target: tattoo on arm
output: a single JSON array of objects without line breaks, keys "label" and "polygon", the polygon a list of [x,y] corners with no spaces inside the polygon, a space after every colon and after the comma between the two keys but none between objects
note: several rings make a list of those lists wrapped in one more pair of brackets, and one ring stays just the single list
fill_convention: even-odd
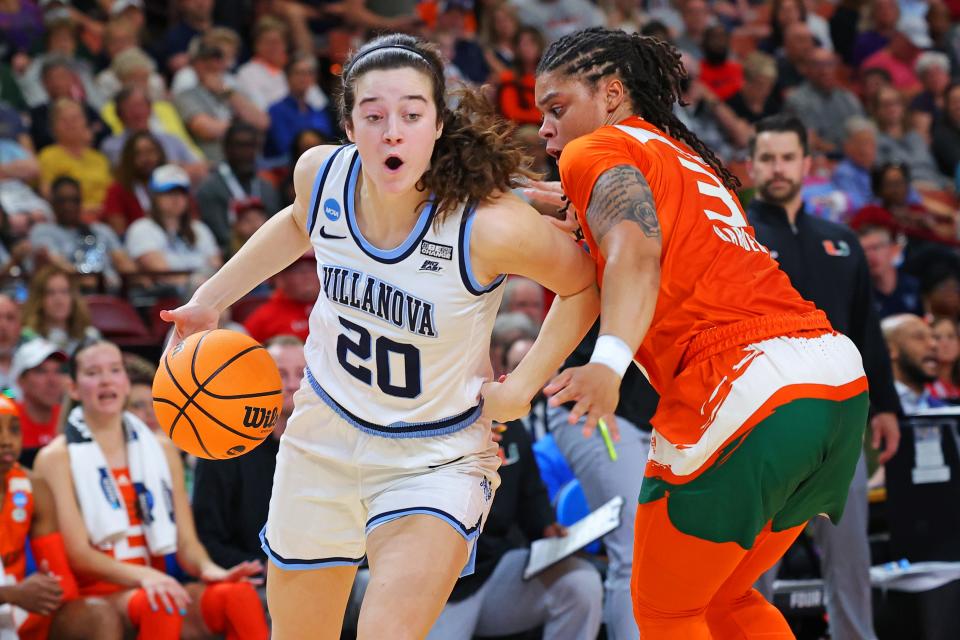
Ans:
[{"label": "tattoo on arm", "polygon": [[630,221],[639,225],[644,234],[660,243],[661,239],[661,232],[651,188],[641,172],[636,167],[627,165],[618,165],[604,172],[597,180],[593,188],[586,214],[586,219],[598,245],[610,230],[622,221]]}]

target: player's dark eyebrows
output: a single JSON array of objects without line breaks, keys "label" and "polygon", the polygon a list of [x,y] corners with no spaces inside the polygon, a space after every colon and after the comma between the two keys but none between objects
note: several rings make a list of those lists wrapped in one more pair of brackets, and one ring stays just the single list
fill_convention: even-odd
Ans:
[{"label": "player's dark eyebrows", "polygon": [[[412,100],[417,101],[422,101],[425,105],[428,101],[427,98],[419,94],[411,94],[400,97],[400,101],[408,101]],[[357,105],[361,106],[368,103],[380,101],[382,98],[379,96],[372,96],[361,99]]]},{"label": "player's dark eyebrows", "polygon": [[561,92],[554,90],[548,92],[541,98],[537,102],[537,106],[543,107],[552,100],[557,97]]}]

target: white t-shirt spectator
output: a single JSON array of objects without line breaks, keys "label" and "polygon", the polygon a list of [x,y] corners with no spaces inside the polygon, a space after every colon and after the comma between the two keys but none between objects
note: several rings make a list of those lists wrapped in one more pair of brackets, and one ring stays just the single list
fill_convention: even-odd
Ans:
[{"label": "white t-shirt spectator", "polygon": [[533,26],[540,30],[549,44],[564,36],[586,28],[605,25],[605,16],[602,10],[588,0],[511,0],[510,4],[515,8],[522,24]]},{"label": "white t-shirt spectator", "polygon": [[202,271],[211,269],[210,259],[219,256],[219,249],[212,233],[206,225],[196,220],[191,222],[196,240],[192,247],[177,235],[168,233],[151,218],[141,218],[131,224],[126,233],[126,249],[131,258],[135,260],[148,253],[155,251],[164,252],[170,271]]}]

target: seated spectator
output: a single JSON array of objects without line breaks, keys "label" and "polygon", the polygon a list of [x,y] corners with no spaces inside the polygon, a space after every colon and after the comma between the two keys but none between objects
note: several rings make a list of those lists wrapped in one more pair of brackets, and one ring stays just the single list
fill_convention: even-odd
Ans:
[{"label": "seated spectator", "polygon": [[680,5],[680,13],[683,24],[683,29],[674,40],[674,44],[680,51],[688,54],[698,61],[704,59],[704,53],[701,47],[705,33],[712,20],[710,8],[705,0],[687,0]]},{"label": "seated spectator", "polygon": [[655,19],[652,19],[645,24],[641,30],[641,35],[651,37],[666,42],[670,42],[670,31],[665,23]]},{"label": "seated spectator", "polygon": [[55,143],[44,148],[39,152],[40,179],[43,192],[49,194],[51,186],[55,179],[63,175],[71,176],[80,184],[83,198],[83,213],[86,219],[95,219],[101,214],[107,189],[112,180],[110,165],[106,157],[92,147],[93,138],[80,103],[64,98],[53,104],[51,115]]},{"label": "seated spectator", "polygon": [[632,0],[613,0],[607,4],[605,9],[606,19],[605,26],[611,29],[618,29],[630,33],[639,33],[644,25],[647,21],[647,16],[645,16],[640,4]]},{"label": "seated spectator", "polygon": [[265,111],[273,104],[283,99],[289,92],[287,80],[283,72],[288,63],[289,37],[289,30],[283,21],[271,15],[265,15],[257,20],[253,27],[252,35],[253,41],[253,57],[238,68],[237,75],[238,84],[244,88],[251,100],[260,110]]},{"label": "seated spectator", "polygon": [[[51,188],[51,197],[56,223],[39,223],[32,228],[28,237],[35,250],[43,250],[47,258],[67,270],[75,271],[82,279],[84,288],[96,291],[102,285],[115,290],[121,286],[120,274],[134,272],[135,266],[125,252],[118,236],[110,227],[99,222],[85,223],[81,215],[81,186],[75,179],[62,175],[55,180]],[[98,282],[98,278],[103,278],[103,282]]]},{"label": "seated spectator", "polygon": [[888,86],[880,89],[870,107],[871,115],[878,127],[877,146],[877,162],[903,164],[909,167],[912,183],[918,187],[925,186],[929,189],[947,189],[950,183],[939,171],[926,141],[921,134],[908,129],[904,96],[892,87]]},{"label": "seated spectator", "polygon": [[545,305],[544,288],[538,283],[530,279],[515,275],[509,277],[505,285],[499,313],[525,313],[538,328],[541,324],[546,314]]},{"label": "seated spectator", "polygon": [[679,102],[674,105],[674,115],[721,158],[727,162],[742,154],[746,147],[751,134],[751,127],[736,116],[729,106],[719,100],[699,78],[699,63],[685,55],[684,62],[688,75],[683,86],[681,95],[683,106]]},{"label": "seated spectator", "polygon": [[57,434],[59,415],[66,388],[63,365],[67,361],[68,355],[52,343],[42,338],[37,338],[27,342],[17,349],[12,361],[10,374],[16,385],[16,404],[19,412],[23,439],[23,449],[18,462],[25,467],[32,468],[35,457],[41,448],[50,443]]},{"label": "seated spectator", "polygon": [[876,161],[877,147],[877,130],[873,122],[861,116],[854,116],[845,121],[842,145],[844,156],[835,168],[832,178],[833,186],[847,196],[847,211],[852,214],[875,200],[871,182],[871,172]]},{"label": "seated spectator", "polygon": [[21,340],[21,313],[19,305],[7,294],[0,294],[0,393],[10,389],[17,381],[11,377],[10,371],[12,364],[12,360]]},{"label": "seated spectator", "polygon": [[[4,102],[11,106],[16,110],[22,112],[26,112],[29,108],[17,83],[13,72],[9,64],[0,59],[0,101]],[[25,59],[25,54],[16,54],[21,59]]]},{"label": "seated spectator", "polygon": [[939,367],[935,340],[930,326],[920,317],[908,314],[903,314],[888,317],[881,322],[881,328],[890,353],[895,385],[904,411],[908,414],[921,410],[942,406],[941,402],[930,395],[926,386],[937,379]]},{"label": "seated spectator", "polygon": [[305,129],[296,135],[291,144],[288,154],[289,160],[287,166],[274,168],[273,173],[275,177],[274,183],[279,184],[279,194],[281,198],[281,206],[286,206],[293,203],[295,196],[293,181],[293,169],[301,155],[313,147],[327,143],[328,139],[319,131],[312,129]]},{"label": "seated spectator", "polygon": [[54,265],[47,265],[36,272],[31,281],[28,296],[23,306],[23,329],[22,336],[26,342],[41,337],[52,343],[66,353],[70,353],[83,339],[99,337],[99,331],[91,325],[90,312],[75,282],[71,280],[68,272]]},{"label": "seated spectator", "polygon": [[863,113],[859,100],[852,92],[839,86],[836,75],[837,58],[834,53],[821,48],[812,52],[806,65],[806,81],[789,94],[785,102],[785,110],[799,117],[812,134],[812,148],[816,151],[827,153],[839,152],[844,140],[844,124],[849,118]]},{"label": "seated spectator", "polygon": [[542,115],[536,105],[534,86],[536,69],[544,50],[545,44],[542,34],[533,27],[521,27],[517,32],[515,48],[516,56],[511,69],[500,74],[499,79],[498,105],[501,115],[519,125],[529,124],[538,126],[542,120]]},{"label": "seated spectator", "polygon": [[929,143],[933,122],[939,118],[944,108],[944,94],[950,83],[950,61],[946,55],[938,52],[928,51],[923,53],[918,57],[915,68],[923,88],[921,92],[913,98],[909,106],[910,118],[910,128],[916,131]]},{"label": "seated spectator", "polygon": [[[212,560],[222,566],[232,566],[245,562],[266,561],[259,535],[267,516],[280,438],[294,407],[293,396],[299,388],[306,366],[303,343],[296,337],[280,335],[270,340],[266,346],[278,367],[282,381],[283,403],[271,436],[245,455],[222,461],[199,460],[197,464],[192,504],[199,539],[208,551]],[[265,589],[261,587],[261,599],[265,600]]]},{"label": "seated spectator", "polygon": [[910,187],[911,175],[908,165],[889,163],[877,167],[871,174],[871,186],[880,205],[886,210],[890,212],[900,228],[910,237],[911,248],[915,249],[921,241],[951,240],[956,238],[956,219],[951,211],[927,210],[917,194]]},{"label": "seated spectator", "polygon": [[880,320],[889,316],[907,313],[919,316],[923,314],[918,280],[910,274],[900,273],[897,267],[902,258],[902,247],[897,237],[897,225],[891,214],[883,208],[871,205],[860,210],[850,221],[850,226],[856,231],[865,255],[873,286],[874,300]]},{"label": "seated spectator", "polygon": [[0,58],[8,60],[16,55],[26,55],[33,51],[42,41],[44,33],[43,13],[36,3],[28,0],[15,0],[11,2],[5,2],[0,14]]},{"label": "seated spectator", "polygon": [[960,318],[960,274],[955,267],[947,263],[934,264],[921,275],[921,284],[920,289],[926,318],[946,317],[955,319]]},{"label": "seated spectator", "polygon": [[289,334],[305,341],[308,334],[308,324],[309,316],[320,293],[320,286],[315,255],[312,249],[282,271],[273,277],[274,291],[268,299],[248,316],[243,323],[249,335],[259,342],[264,343],[275,336]]},{"label": "seated spectator", "polygon": [[[120,350],[110,342],[96,341],[83,344],[70,359],[69,368],[73,391],[78,404],[68,415],[65,432],[41,451],[36,462],[36,474],[49,484],[55,497],[69,561],[77,575],[81,597],[105,597],[123,618],[126,626],[141,630],[141,637],[172,638],[220,634],[240,640],[265,640],[269,635],[264,613],[254,589],[246,579],[263,571],[260,562],[245,562],[228,569],[213,562],[197,536],[184,483],[184,473],[178,450],[171,442],[156,438],[145,424],[125,410],[130,384],[124,370]],[[175,551],[179,565],[199,582],[184,586],[164,572],[164,556]],[[106,516],[113,507],[104,496],[119,496],[128,517],[116,528]],[[109,472],[101,478],[93,471],[108,460]],[[137,492],[148,491],[155,500],[145,500]],[[153,601],[161,595],[162,608]],[[123,542],[119,545],[111,541],[118,536]]]},{"label": "seated spectator", "polygon": [[494,74],[498,75],[512,68],[515,60],[515,46],[517,33],[522,25],[519,20],[516,9],[506,0],[498,0],[493,5],[485,9],[481,17],[478,41],[483,48],[486,62]]},{"label": "seated spectator", "polygon": [[114,230],[117,235],[122,237],[131,223],[144,217],[150,208],[149,181],[155,169],[167,163],[167,157],[160,141],[150,131],[139,131],[130,135],[122,134],[126,140],[115,171],[115,180],[108,189],[101,219]]},{"label": "seated spectator", "polygon": [[490,349],[490,357],[494,373],[494,379],[507,372],[504,367],[506,351],[512,344],[521,339],[535,340],[539,331],[539,323],[532,320],[526,313],[516,312],[498,314],[495,321],[491,336]]},{"label": "seated spectator", "polygon": [[[931,51],[946,55],[948,60],[948,68],[960,71],[960,51],[956,37],[958,32],[953,22],[954,18],[951,14],[951,9],[943,0],[930,0],[927,4],[926,24],[932,44]],[[956,7],[956,0],[947,0],[950,4]]]},{"label": "seated spectator", "polygon": [[[30,122],[30,135],[35,149],[41,149],[54,143],[51,119],[51,111],[55,102],[61,98],[75,99],[79,89],[79,82],[67,58],[52,56],[47,59],[41,70],[42,83],[48,99],[32,107],[29,112]],[[93,137],[94,144],[98,146],[109,133],[108,127],[102,120],[97,110],[85,100],[80,102]]]},{"label": "seated spectator", "polygon": [[869,105],[874,103],[877,95],[881,89],[892,86],[892,79],[889,73],[884,69],[875,67],[863,71],[860,75],[859,95],[861,99],[861,104]]},{"label": "seated spectator", "polygon": [[[48,484],[17,463],[23,443],[21,418],[14,404],[8,398],[0,397],[0,504],[6,505],[0,514],[4,534],[0,548],[5,583],[0,586],[0,631],[4,636],[23,639],[60,638],[119,640],[123,637],[123,626],[120,618],[105,601],[87,601],[79,599],[77,582],[68,562],[63,540],[59,531],[55,501]],[[26,576],[27,558],[29,551],[40,570]],[[7,508],[8,500],[14,508]]]},{"label": "seated spectator", "polygon": [[[566,529],[557,522],[535,462],[529,439],[521,423],[517,421],[508,424],[499,444],[502,462],[499,471],[501,483],[482,532],[476,542],[474,574],[458,579],[447,603],[427,637],[431,640],[468,640],[474,636],[500,636],[532,630],[542,626],[545,638],[595,638],[599,631],[602,614],[602,585],[598,571],[586,560],[572,555],[528,580],[523,579],[523,572],[529,558],[529,542],[542,538],[566,536]],[[519,528],[522,537],[518,540],[515,528]]]},{"label": "seated spectator", "polygon": [[703,57],[700,68],[700,80],[721,100],[726,101],[740,90],[744,80],[742,66],[737,62],[730,59],[729,42],[729,36],[725,28],[719,25],[715,25],[708,28],[704,33],[702,44]]},{"label": "seated spectator", "polygon": [[960,337],[956,318],[945,318],[934,319],[931,328],[936,345],[937,359],[939,365],[937,379],[927,385],[927,389],[932,397],[945,402],[953,404],[960,402]]},{"label": "seated spectator", "polygon": [[13,287],[13,294],[19,299],[25,288],[24,280],[26,275],[32,268],[33,250],[25,235],[29,229],[29,224],[25,225],[24,230],[14,232],[9,224],[6,213],[0,204],[0,281],[4,282]]},{"label": "seated spectator", "polygon": [[[150,183],[151,203],[149,215],[132,223],[126,232],[126,246],[128,254],[142,270],[156,272],[184,271],[191,272],[196,281],[201,281],[214,272],[222,263],[221,253],[209,228],[201,221],[192,219],[190,212],[190,185],[188,175],[177,166],[168,164],[157,168],[153,173]],[[185,275],[160,276],[159,281],[182,285],[189,280]]]},{"label": "seated spectator", "polygon": [[952,178],[960,165],[960,83],[953,83],[944,92],[944,107],[940,118],[934,122],[932,133],[932,150],[941,173]]},{"label": "seated spectator", "polygon": [[[152,100],[164,100],[167,94],[166,84],[161,75],[157,72],[156,65],[150,57],[134,41],[133,45],[128,46],[121,50],[111,53],[109,67],[98,74],[97,82],[105,101],[108,105],[123,87],[132,84],[136,84],[146,89]],[[109,24],[122,25],[123,29],[132,33],[132,25],[125,21],[114,21]]]},{"label": "seated spectator", "polygon": [[199,85],[175,95],[175,103],[180,116],[207,159],[213,164],[221,162],[223,158],[222,140],[233,119],[241,119],[262,132],[269,127],[269,117],[250,100],[241,88],[234,89],[228,86],[225,79],[226,65],[224,54],[220,49],[201,45],[193,65],[198,75]]},{"label": "seated spectator", "polygon": [[435,32],[435,37],[445,34],[449,39],[452,52],[448,59],[462,74],[465,84],[481,85],[491,79],[491,69],[487,63],[482,46],[478,43],[473,32],[466,29],[466,21],[468,17],[472,20],[474,0],[443,0],[439,4]]},{"label": "seated spectator", "polygon": [[739,91],[727,100],[727,104],[733,111],[736,116],[752,125],[767,117],[777,114],[782,110],[783,105],[779,94],[774,90],[777,83],[777,66],[775,60],[762,52],[757,51],[748,55],[743,64],[743,84]]},{"label": "seated spectator", "polygon": [[800,23],[806,24],[806,8],[803,0],[774,0],[770,5],[770,35],[757,42],[757,49],[761,52],[771,55],[776,55],[782,51],[786,32],[790,26]]},{"label": "seated spectator", "polygon": [[232,124],[225,134],[223,142],[224,161],[217,164],[204,181],[198,187],[197,196],[202,220],[213,233],[222,252],[229,252],[232,220],[230,214],[231,203],[253,197],[260,198],[270,216],[280,210],[280,199],[275,189],[269,182],[257,175],[256,168],[257,158],[263,146],[263,137],[257,129],[243,122]]},{"label": "seated spectator", "polygon": [[522,24],[535,27],[542,33],[549,44],[564,36],[589,27],[604,25],[604,13],[594,4],[587,0],[509,0],[516,10]]},{"label": "seated spectator", "polygon": [[900,16],[900,9],[897,0],[871,0],[868,16],[869,24],[868,28],[859,34],[854,44],[851,59],[853,66],[859,68],[868,57],[887,46],[896,31]]},{"label": "seated spectator", "polygon": [[195,87],[199,84],[197,72],[193,65],[198,59],[198,55],[202,50],[216,49],[223,53],[225,66],[227,70],[224,76],[225,85],[234,89],[237,85],[237,80],[233,71],[241,51],[242,43],[236,31],[228,28],[215,26],[206,31],[203,35],[192,40],[188,49],[189,64],[183,67],[174,74],[170,89],[171,95],[175,96],[182,92]]},{"label": "seated spectator", "polygon": [[124,145],[131,134],[141,132],[150,132],[163,148],[166,159],[170,163],[179,165],[196,181],[206,175],[207,168],[198,149],[187,132],[174,107],[168,102],[152,102],[143,88],[135,85],[123,88],[117,96],[115,103],[115,113],[106,113],[113,123],[115,118],[117,132],[106,138],[101,145],[101,150],[108,158],[112,166],[117,168]]},{"label": "seated spectator", "polygon": [[[138,48],[140,40],[139,30],[132,21],[119,17],[112,17],[103,28],[101,58],[101,71],[95,76],[95,81],[102,95],[108,100],[113,99],[122,86],[111,66],[118,55],[130,49]],[[165,92],[165,84],[160,76],[158,89]]]},{"label": "seated spectator", "polygon": [[189,63],[188,48],[192,40],[208,31],[213,25],[213,8],[214,2],[210,0],[177,0],[179,22],[169,26],[157,45],[155,53],[157,59],[165,64],[167,73],[174,74]]},{"label": "seated spectator", "polygon": [[294,139],[299,132],[305,129],[314,129],[320,131],[326,138],[332,138],[336,130],[335,121],[336,117],[329,101],[317,84],[317,62],[314,57],[306,54],[295,54],[285,68],[286,82],[289,92],[284,98],[269,107],[270,128],[267,136],[264,154],[267,158],[289,162],[288,153]]},{"label": "seated spectator", "polygon": [[228,256],[233,256],[268,219],[269,215],[262,201],[258,198],[254,197],[243,200],[231,202],[231,216],[235,220],[231,230],[231,238]]},{"label": "seated spectator", "polygon": [[0,207],[5,211],[9,223],[17,235],[24,235],[33,223],[50,219],[51,215],[49,204],[31,189],[30,184],[35,182],[39,174],[39,164],[31,146],[25,146],[19,140],[27,136],[21,135],[22,128],[19,122],[19,114],[12,112],[10,121],[0,122]]},{"label": "seated spectator", "polygon": [[152,387],[154,378],[156,374],[156,367],[143,357],[129,353],[123,353],[124,368],[130,381],[130,390],[126,410],[140,419],[154,434],[166,436],[161,428],[153,407],[153,396]]},{"label": "seated spectator", "polygon": [[782,52],[776,55],[778,80],[776,92],[781,96],[804,83],[805,78],[802,72],[812,53],[816,48],[816,43],[808,26],[801,22],[789,25],[784,36],[784,44]]},{"label": "seated spectator", "polygon": [[864,60],[861,69],[880,68],[887,70],[892,79],[893,87],[911,98],[923,89],[915,70],[915,66],[924,45],[916,36],[912,36],[900,31],[895,31],[887,45]]}]

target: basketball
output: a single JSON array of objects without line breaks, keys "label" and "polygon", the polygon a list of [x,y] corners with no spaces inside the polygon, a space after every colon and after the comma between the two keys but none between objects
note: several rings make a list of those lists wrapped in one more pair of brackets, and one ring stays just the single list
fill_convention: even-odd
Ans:
[{"label": "basketball", "polygon": [[153,406],[161,427],[179,448],[195,456],[207,459],[226,459],[236,457],[250,451],[272,433],[283,403],[281,379],[277,366],[265,348],[251,337],[235,331],[217,329],[191,335],[164,356],[153,382]]}]

